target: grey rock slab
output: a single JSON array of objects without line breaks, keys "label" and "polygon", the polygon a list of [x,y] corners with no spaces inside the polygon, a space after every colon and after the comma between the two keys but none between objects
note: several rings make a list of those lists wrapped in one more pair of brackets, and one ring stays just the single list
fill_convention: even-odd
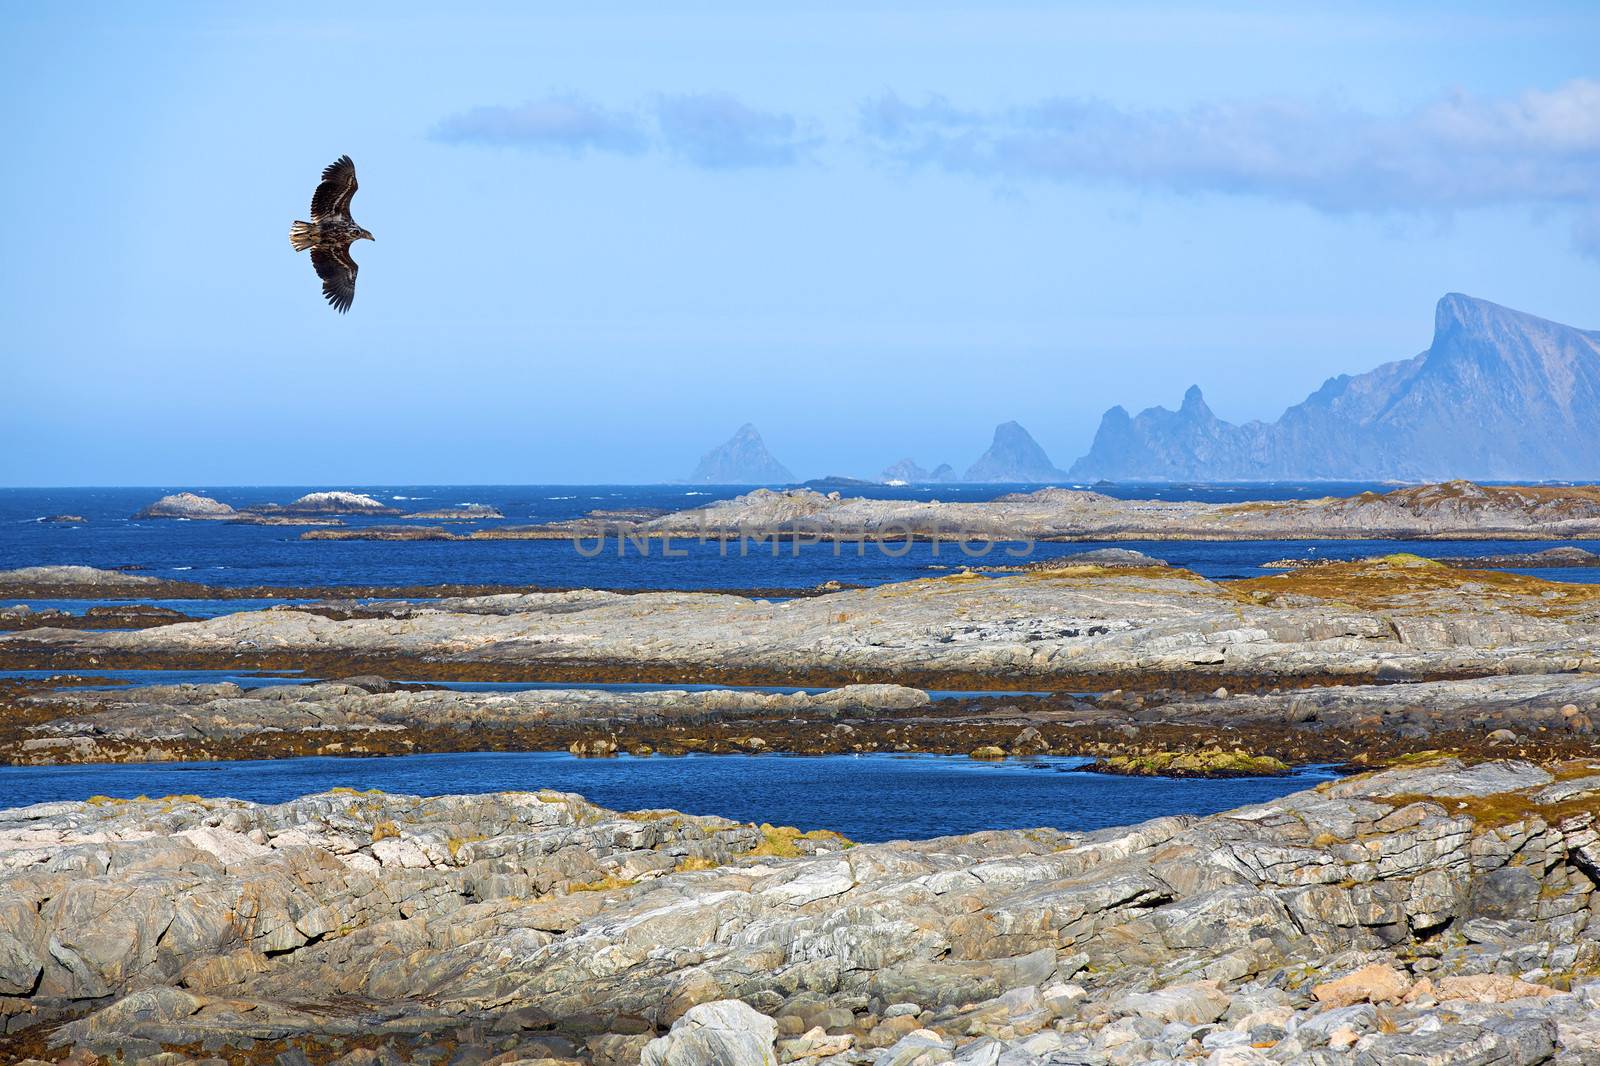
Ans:
[{"label": "grey rock slab", "polygon": [[673,1024],[668,1034],[646,1044],[641,1057],[641,1066],[776,1066],[775,1044],[776,1024],[737,999],[695,1005]]},{"label": "grey rock slab", "polygon": [[[1162,819],[1090,835],[1010,831],[824,849],[792,859],[750,854],[764,839],[751,825],[661,811],[621,815],[557,791],[432,797],[332,792],[267,806],[212,798],[47,804],[0,814],[0,1019],[73,1020],[63,1038],[94,1048],[207,1039],[218,1049],[289,1034],[412,1033],[425,1042],[559,1025],[587,1034],[647,1035],[675,1022],[655,1054],[730,1042],[748,1050],[749,1024],[771,1053],[779,1014],[790,1037],[816,1024],[898,1040],[887,1049],[838,1051],[840,1062],[866,1062],[906,1042],[886,1020],[938,1029],[916,1056],[954,1057],[987,1036],[1005,1061],[1134,1060],[1241,1051],[1241,1037],[1276,1034],[1316,1062],[1331,1040],[1438,1036],[1397,1005],[1398,1031],[1385,1033],[1369,1003],[1322,1013],[1309,1008],[1307,985],[1377,962],[1431,978],[1496,971],[1537,981],[1600,964],[1589,930],[1592,833],[1531,822],[1484,827],[1425,803],[1402,808],[1369,800],[1374,780],[1397,795],[1422,793],[1441,773],[1520,786],[1520,798],[1545,785],[1512,763],[1475,776],[1461,765],[1405,767],[1210,817]],[[1580,1034],[1588,999],[1578,995],[1450,1007],[1484,1048],[1516,1056],[1543,1031],[1500,1025],[1539,1019]],[[698,1008],[737,1000],[753,1013],[696,1024]],[[715,869],[679,868],[687,857],[710,859]]]},{"label": "grey rock slab", "polygon": [[261,652],[433,657],[451,661],[528,662],[577,658],[587,662],[783,670],[982,673],[1010,678],[1212,668],[1244,673],[1409,677],[1446,672],[1542,674],[1600,669],[1600,603],[1587,600],[1553,607],[1536,593],[1491,593],[1469,583],[1429,594],[1424,603],[1401,595],[1376,610],[1357,612],[1335,600],[1304,596],[1258,602],[1182,571],[1080,568],[988,578],[930,578],[775,603],[730,595],[672,592],[626,595],[588,590],[520,595],[483,614],[484,605],[443,603],[378,618],[333,619],[297,610],[256,611],[130,632],[43,629],[0,635],[0,650],[22,647],[73,656]]},{"label": "grey rock slab", "polygon": [[1382,1037],[1357,1054],[1354,1061],[1363,1066],[1530,1066],[1549,1061],[1555,1052],[1558,1030],[1554,1023],[1545,1019],[1508,1019],[1489,1025],[1446,1024],[1429,1033],[1401,1034]]}]

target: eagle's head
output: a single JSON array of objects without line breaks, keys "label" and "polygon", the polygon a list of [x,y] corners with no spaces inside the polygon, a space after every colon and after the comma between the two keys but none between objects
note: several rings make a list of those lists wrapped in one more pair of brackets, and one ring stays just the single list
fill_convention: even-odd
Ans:
[{"label": "eagle's head", "polygon": [[360,229],[358,239],[365,239],[375,241],[375,238],[370,231],[364,229]]}]

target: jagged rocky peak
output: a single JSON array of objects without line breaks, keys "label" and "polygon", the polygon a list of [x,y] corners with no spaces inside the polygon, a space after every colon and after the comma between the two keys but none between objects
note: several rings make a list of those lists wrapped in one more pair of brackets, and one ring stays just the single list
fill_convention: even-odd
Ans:
[{"label": "jagged rocky peak", "polygon": [[1600,333],[1575,328],[1458,293],[1449,293],[1437,303],[1433,341],[1423,353],[1361,374],[1336,376],[1274,422],[1229,423],[1214,417],[1196,386],[1189,390],[1177,412],[1154,406],[1132,417],[1119,405],[1106,413],[1089,453],[1071,467],[1077,479],[1257,480],[1287,478],[1443,480],[1462,477],[1489,480],[1587,479],[1600,475]]},{"label": "jagged rocky peak", "polygon": [[940,464],[931,471],[921,467],[914,459],[907,457],[882,470],[881,480],[887,483],[896,483],[919,484],[954,480],[954,472],[949,464]]},{"label": "jagged rocky peak", "polygon": [[884,469],[881,474],[881,479],[888,483],[920,483],[928,480],[928,471],[909,457],[900,460]]},{"label": "jagged rocky peak", "polygon": [[1194,418],[1208,418],[1215,417],[1204,399],[1200,386],[1196,384],[1189,387],[1185,392],[1179,413]]},{"label": "jagged rocky peak", "polygon": [[997,425],[991,446],[967,471],[963,480],[971,482],[1042,482],[1059,480],[1066,477],[1065,473],[1054,466],[1043,449],[1019,423],[1012,421]]},{"label": "jagged rocky peak", "polygon": [[746,423],[737,430],[731,438],[703,456],[688,479],[692,482],[718,484],[789,484],[795,481],[793,474],[769,452],[757,428],[751,423]]}]

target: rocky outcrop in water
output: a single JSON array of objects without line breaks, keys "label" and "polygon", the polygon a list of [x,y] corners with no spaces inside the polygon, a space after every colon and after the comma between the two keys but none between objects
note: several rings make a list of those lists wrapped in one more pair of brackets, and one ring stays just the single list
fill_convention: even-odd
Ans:
[{"label": "rocky outcrop in water", "polygon": [[344,491],[319,491],[306,494],[287,504],[266,504],[254,505],[246,510],[258,514],[300,516],[352,515],[369,515],[374,516],[399,515],[401,511],[368,495]]},{"label": "rocky outcrop in water", "polygon": [[[801,489],[763,490],[620,528],[636,535],[728,537],[783,534],[833,539],[1064,540],[1195,539],[1555,539],[1600,537],[1600,488],[1592,486],[1483,486],[1468,482],[1449,482],[1346,497],[1222,504],[1163,500],[1123,500],[1088,491],[1053,488],[1004,495],[987,502],[945,502],[834,497]],[[544,537],[561,537],[618,531],[619,527],[582,519],[542,527]]]},{"label": "rocky outcrop in water", "polygon": [[[207,520],[238,524],[263,525],[340,525],[340,520],[330,517],[315,517],[346,513],[398,513],[390,512],[345,511],[334,509],[324,509],[315,502],[303,508],[293,505],[266,504],[240,510],[214,499],[187,492],[164,496],[135,514],[134,520],[158,519]],[[334,493],[311,496],[348,496],[352,494]]]},{"label": "rocky outcrop in water", "polygon": [[470,521],[490,519],[501,519],[505,517],[498,509],[490,505],[473,503],[465,503],[460,505],[417,512],[404,515],[405,519],[418,520],[429,520]]},{"label": "rocky outcrop in water", "polygon": [[21,630],[41,628],[90,629],[123,629],[142,628],[193,620],[191,616],[168,608],[144,604],[92,605],[80,614],[58,608],[34,608],[28,605],[0,606],[0,630]]},{"label": "rocky outcrop in water", "polygon": [[1107,568],[1164,568],[1168,566],[1165,561],[1136,550],[1117,548],[1104,548],[1036,559],[1016,565],[975,566],[973,570],[986,573],[1041,572],[1077,567],[1091,566]]},{"label": "rocky outcrop in water", "polygon": [[769,452],[754,424],[746,423],[738,429],[730,439],[704,455],[688,478],[689,482],[715,484],[787,484],[796,481],[792,473]]},{"label": "rocky outcrop in water", "polygon": [[1539,673],[1600,669],[1600,586],[1449,568],[1409,555],[1220,584],[1177,569],[1083,566],[990,577],[966,573],[778,602],[710,593],[578,591],[443,599],[424,605],[394,605],[381,616],[339,620],[292,608],[251,612],[133,632],[69,632],[47,629],[0,636],[0,662],[61,667],[94,663],[305,666],[336,655],[350,674],[366,659],[532,666],[553,677],[648,668],[703,680],[736,674],[750,683],[845,683],[862,679],[955,688],[1042,682],[1116,686],[1136,675],[1410,679],[1493,673]]},{"label": "rocky outcrop in water", "polygon": [[[1527,540],[1600,537],[1600,490],[1592,486],[1483,486],[1468,482],[1450,482],[1340,498],[1226,503],[1119,499],[1088,491],[1051,487],[980,502],[869,499],[839,491],[757,489],[735,498],[677,512],[597,510],[584,517],[537,525],[497,526],[464,533],[436,530],[427,539],[466,540],[539,540],[625,536],[724,539],[748,536],[862,540],[936,539],[954,541],[1406,539]],[[309,531],[303,539],[397,539],[369,526],[335,532]],[[279,519],[261,521],[339,522],[335,519]]]},{"label": "rocky outcrop in water", "polygon": [[195,797],[48,804],[0,813],[0,1004],[9,1032],[76,1016],[52,1040],[137,1061],[170,1045],[270,1055],[299,1043],[343,1064],[439,1060],[437,1047],[474,1061],[616,1064],[797,1061],[835,1066],[1035,1063],[1581,1063],[1600,1041],[1600,941],[1594,935],[1600,779],[1587,766],[1439,761],[1355,778],[1209,818],[1175,817],[1083,835],[1047,829],[850,846],[841,839],[658,811],[621,815],[554,792],[432,798],[335,791],[271,806]]},{"label": "rocky outcrop in water", "polygon": [[1471,569],[1528,569],[1600,567],[1600,554],[1582,548],[1569,546],[1553,548],[1534,552],[1465,557],[1446,557],[1438,560],[1446,564]]},{"label": "rocky outcrop in water", "polygon": [[214,499],[189,492],[183,492],[165,496],[142,509],[132,517],[136,520],[163,518],[202,520],[231,520],[240,517],[240,512],[231,506]]},{"label": "rocky outcrop in water", "polygon": [[0,571],[0,589],[25,589],[37,587],[92,592],[116,588],[145,590],[163,584],[160,578],[121,570],[71,565],[55,565],[18,568]]},{"label": "rocky outcrop in water", "polygon": [[1269,684],[1252,691],[1119,690],[1097,695],[976,694],[931,700],[923,691],[894,685],[854,685],[817,694],[783,695],[744,690],[618,692],[578,688],[540,688],[523,692],[450,690],[395,684],[373,676],[297,685],[157,684],[88,689],[66,680],[0,683],[0,762],[15,764],[102,763],[499,750],[576,750],[582,754],[679,754],[927,752],[970,754],[984,748],[991,757],[1085,756],[1113,769],[1158,768],[1168,776],[1211,776],[1313,763],[1367,766],[1441,749],[1487,757],[1514,753],[1553,759],[1588,756],[1600,721],[1600,673],[1559,673],[1374,685],[1328,685],[1282,692]]},{"label": "rocky outcrop in water", "polygon": [[351,540],[396,542],[419,541],[456,541],[471,539],[471,535],[463,535],[438,526],[415,526],[368,525],[353,529],[327,530],[312,530],[301,534],[301,540]]},{"label": "rocky outcrop in water", "polygon": [[[552,591],[546,586],[519,584],[448,583],[440,584],[231,585],[217,585],[131,574],[127,570],[57,565],[0,570],[0,597],[58,599],[127,599],[134,598],[224,600],[253,599],[284,599],[313,600],[332,597],[353,608],[359,600],[417,597],[423,598],[477,596]],[[749,590],[750,595],[779,596],[807,596],[841,588],[838,582],[826,582],[810,588],[765,588]],[[617,521],[642,522],[657,513],[641,509],[620,512]],[[441,536],[456,536],[440,528]]]},{"label": "rocky outcrop in water", "polygon": [[[568,735],[605,738],[627,729],[659,735],[666,727],[748,722],[753,719],[798,719],[806,729],[824,731],[829,721],[844,715],[879,715],[928,707],[930,697],[920,690],[891,685],[856,685],[814,694],[721,690],[618,692],[590,689],[541,689],[507,692],[400,689],[380,678],[357,678],[346,681],[243,689],[234,683],[128,686],[93,692],[67,686],[22,699],[19,710],[30,721],[16,737],[0,738],[0,760],[16,764],[71,762],[131,762],[240,757],[265,754],[371,754],[420,750],[475,750],[490,735],[524,732],[527,747],[565,748]],[[252,741],[281,741],[289,743],[262,752]],[[453,742],[440,743],[436,730],[458,734]],[[746,751],[766,748],[744,737]]]},{"label": "rocky outcrop in water", "polygon": [[1316,478],[1353,480],[1396,478],[1414,480],[1466,477],[1500,480],[1592,479],[1600,468],[1600,332],[1583,331],[1459,294],[1447,294],[1437,305],[1432,345],[1420,355],[1360,375],[1336,377],[1273,423],[1230,424],[1215,417],[1196,386],[1189,389],[1178,412],[1156,406],[1131,417],[1120,405],[1106,413],[1089,453],[1070,468],[1074,478],[1216,481]]},{"label": "rocky outcrop in water", "polygon": [[964,473],[963,480],[970,482],[1033,483],[1063,480],[1067,474],[1054,466],[1045,452],[1021,425],[1013,421],[997,425],[990,448]]}]

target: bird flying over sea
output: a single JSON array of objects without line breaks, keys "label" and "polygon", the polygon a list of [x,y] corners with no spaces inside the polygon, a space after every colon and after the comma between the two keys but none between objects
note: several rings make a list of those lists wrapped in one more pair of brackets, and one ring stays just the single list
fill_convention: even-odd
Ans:
[{"label": "bird flying over sea", "polygon": [[350,245],[357,239],[376,240],[370,232],[356,224],[350,214],[350,203],[358,187],[354,164],[348,155],[344,155],[323,170],[321,180],[312,198],[310,222],[296,221],[291,225],[290,240],[296,252],[310,250],[312,263],[322,283],[323,294],[328,303],[341,313],[346,312],[353,301],[358,265],[350,255]]}]

